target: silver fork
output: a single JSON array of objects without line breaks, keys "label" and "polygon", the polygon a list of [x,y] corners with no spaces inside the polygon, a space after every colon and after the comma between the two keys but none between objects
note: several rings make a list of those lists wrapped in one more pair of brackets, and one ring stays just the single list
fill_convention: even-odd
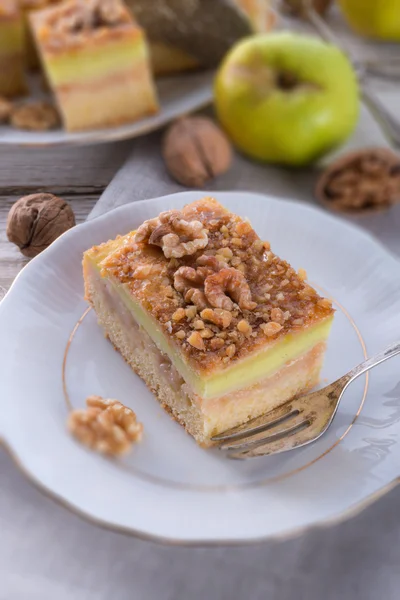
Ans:
[{"label": "silver fork", "polygon": [[304,446],[315,441],[324,434],[332,422],[344,393],[348,386],[359,376],[388,359],[400,353],[400,342],[396,342],[382,352],[358,365],[348,373],[326,387],[320,390],[298,397],[271,411],[243,425],[234,428],[212,438],[213,442],[222,449],[228,451],[229,458],[244,459],[274,454],[287,451]]},{"label": "silver fork", "polygon": [[[368,68],[368,63],[360,63],[354,60],[349,50],[343,46],[343,42],[339,40],[327,23],[317,12],[314,8],[311,0],[302,0],[302,4],[305,15],[308,20],[322,39],[339,47],[346,53],[353,65],[357,74],[360,88],[361,98],[383,133],[389,143],[396,149],[400,149],[400,122],[394,115],[389,112],[375,93],[371,88],[366,78],[369,73]],[[375,73],[379,72],[379,67],[375,64]],[[393,67],[395,71],[397,67],[397,62]]]}]

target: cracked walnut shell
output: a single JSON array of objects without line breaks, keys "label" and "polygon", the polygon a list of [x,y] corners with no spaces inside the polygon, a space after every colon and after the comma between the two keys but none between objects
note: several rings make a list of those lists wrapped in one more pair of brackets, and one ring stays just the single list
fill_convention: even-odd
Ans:
[{"label": "cracked walnut shell", "polygon": [[387,208],[393,204],[400,201],[400,156],[389,149],[383,148],[370,148],[345,155],[333,163],[321,176],[316,186],[316,197],[329,207],[341,211],[355,212],[370,209],[378,209]]},{"label": "cracked walnut shell", "polygon": [[135,413],[118,401],[113,399],[105,399],[99,396],[93,395],[86,399],[87,408],[72,411],[68,419],[67,425],[69,430],[76,439],[90,448],[107,455],[121,455],[129,451],[133,443],[137,443],[141,441],[143,429],[143,425],[137,421]]},{"label": "cracked walnut shell", "polygon": [[75,225],[75,217],[71,207],[67,202],[51,194],[45,193],[37,193],[20,198],[12,207],[8,215],[6,232],[9,241],[17,245],[22,253],[29,258],[34,257],[46,248],[63,233]]},{"label": "cracked walnut shell", "polygon": [[175,180],[187,187],[201,187],[207,182],[228,170],[230,166],[232,158],[231,146],[226,136],[218,126],[209,118],[198,116],[194,117],[184,117],[177,120],[168,130],[163,141],[163,157],[168,171]]}]

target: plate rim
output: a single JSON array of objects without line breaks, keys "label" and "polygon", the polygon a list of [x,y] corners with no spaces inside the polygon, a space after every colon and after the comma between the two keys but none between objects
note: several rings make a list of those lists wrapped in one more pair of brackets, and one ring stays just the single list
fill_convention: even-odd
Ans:
[{"label": "plate rim", "polygon": [[[208,84],[204,83],[204,98],[192,103],[191,107],[184,111],[180,111],[175,114],[162,116],[163,108],[160,101],[160,111],[152,116],[160,118],[157,122],[146,123],[146,117],[123,125],[106,128],[99,128],[76,132],[79,136],[75,138],[60,139],[52,141],[34,142],[28,141],[13,141],[13,138],[3,139],[0,135],[0,149],[13,148],[24,148],[28,149],[41,148],[68,148],[85,147],[116,142],[121,142],[130,139],[135,139],[154,132],[163,128],[171,122],[184,114],[190,113],[204,109],[212,103],[213,99],[212,79]],[[213,70],[196,71],[194,74],[203,73],[209,73],[213,79]],[[179,79],[179,77],[185,77],[185,74],[181,75],[172,75],[164,79]],[[61,129],[64,133],[68,134],[67,130]],[[137,127],[140,128],[136,131],[131,131]],[[192,75],[189,72],[186,77]],[[24,132],[29,135],[29,131]],[[144,124],[140,125],[143,120]]]},{"label": "plate rim", "polygon": [[[143,539],[171,545],[194,546],[202,546],[247,545],[272,540],[284,540],[299,536],[306,531],[328,527],[344,521],[360,513],[377,500],[388,493],[400,484],[400,474],[392,480],[359,501],[349,506],[341,512],[318,522],[299,526],[286,531],[245,539],[191,539],[169,538],[163,534],[159,535],[136,529],[131,526],[116,525],[93,515],[89,512],[80,508],[53,490],[41,481],[39,477],[25,466],[23,460],[13,449],[11,440],[8,436],[0,434],[0,445],[3,446],[21,473],[43,493],[78,516],[92,523],[110,530],[127,534]],[[43,256],[50,257],[51,253],[58,244],[65,243],[66,239],[78,235],[82,235],[84,230],[101,221],[106,221],[110,214],[122,213],[132,209],[132,204],[139,205],[155,203],[164,200],[178,197],[193,200],[187,196],[217,196],[223,194],[239,197],[243,195],[254,197],[276,203],[294,204],[306,212],[318,212],[326,218],[340,224],[350,232],[355,231],[371,244],[394,265],[400,269],[400,263],[394,254],[372,235],[361,227],[345,221],[339,217],[328,213],[318,206],[305,204],[291,199],[282,199],[273,195],[241,191],[218,191],[190,190],[139,201],[122,205],[92,219],[88,220],[69,230],[61,236],[39,255],[34,258],[19,272],[0,304],[0,315],[5,310],[5,306],[17,287],[32,267],[42,260]]]},{"label": "plate rim", "polygon": [[164,535],[152,534],[126,526],[114,525],[107,521],[94,516],[77,506],[49,488],[24,466],[22,461],[13,451],[10,444],[4,439],[0,437],[0,448],[4,449],[17,469],[29,483],[33,485],[41,494],[56,504],[64,508],[79,518],[90,524],[112,532],[122,534],[139,539],[143,541],[151,542],[166,546],[187,547],[228,547],[249,546],[262,543],[277,541],[282,542],[295,539],[305,533],[326,529],[345,522],[359,515],[377,501],[395,489],[400,485],[400,475],[366,497],[362,501],[357,502],[338,514],[317,523],[300,526],[284,532],[261,536],[257,538],[241,539],[205,539],[205,540],[170,538]]}]

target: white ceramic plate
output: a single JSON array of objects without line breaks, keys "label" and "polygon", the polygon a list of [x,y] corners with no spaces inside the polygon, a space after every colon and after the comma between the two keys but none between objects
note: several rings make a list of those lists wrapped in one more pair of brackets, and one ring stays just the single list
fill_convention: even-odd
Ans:
[{"label": "white ceramic plate", "polygon": [[[160,104],[160,110],[156,115],[145,118],[130,124],[75,133],[69,133],[61,129],[44,132],[35,132],[20,130],[7,126],[0,126],[0,144],[7,144],[21,146],[66,146],[95,144],[132,138],[148,133],[165,125],[172,120],[183,114],[189,113],[205,106],[212,101],[212,89],[213,71],[202,72],[162,78],[156,81]],[[46,98],[46,94],[41,93],[36,81],[32,83],[34,90],[33,96],[37,99]]]},{"label": "white ceramic plate", "polygon": [[[149,391],[102,335],[91,310],[70,337],[87,306],[82,296],[81,256],[85,249],[131,229],[161,211],[180,206],[203,195],[198,192],[187,192],[143,202],[127,205],[67,232],[23,270],[0,306],[0,430],[5,443],[28,476],[65,504],[99,523],[152,538],[187,543],[246,542],[291,534],[310,526],[331,522],[353,513],[397,483],[400,475],[400,408],[399,359],[393,359],[372,371],[370,377],[352,383],[327,434],[313,445],[281,455],[242,462],[228,460],[220,451],[204,451],[163,411]],[[400,264],[367,234],[318,210],[292,202],[242,192],[216,194],[217,199],[237,213],[249,217],[262,237],[271,241],[274,250],[297,267],[306,267],[311,281],[335,301],[337,312],[322,376],[324,383],[337,378],[363,359],[400,337]],[[94,393],[119,399],[137,412],[145,427],[144,441],[126,459],[111,461],[84,449],[67,434],[65,427],[68,410],[65,393],[74,407],[83,407],[86,396]],[[65,369],[65,391],[63,387],[63,360]]]}]

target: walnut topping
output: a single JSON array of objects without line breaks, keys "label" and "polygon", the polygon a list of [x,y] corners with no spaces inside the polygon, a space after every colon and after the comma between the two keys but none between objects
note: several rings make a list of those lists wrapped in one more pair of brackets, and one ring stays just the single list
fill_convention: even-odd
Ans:
[{"label": "walnut topping", "polygon": [[208,339],[214,337],[214,334],[212,330],[208,328],[207,328],[200,330],[200,334],[203,339]]},{"label": "walnut topping", "polygon": [[222,309],[218,309],[205,308],[199,315],[205,320],[215,324],[220,328],[226,329],[231,324],[232,318],[232,312]]},{"label": "walnut topping", "polygon": [[237,327],[238,330],[245,335],[250,335],[252,332],[252,328],[248,321],[244,319],[243,319],[238,322]]},{"label": "walnut topping", "polygon": [[187,266],[183,266],[176,271],[174,275],[174,285],[175,289],[179,292],[184,293],[195,286],[200,286],[204,283],[204,278],[200,272],[193,268]]},{"label": "walnut topping", "polygon": [[273,308],[271,311],[271,320],[281,325],[284,323],[285,319],[283,311],[279,308]]},{"label": "walnut topping", "polygon": [[373,148],[347,154],[336,161],[323,173],[317,185],[316,196],[328,206],[337,210],[350,211],[356,212],[365,209],[377,209],[386,208],[395,203],[400,201],[400,156],[390,150],[385,148]]},{"label": "walnut topping", "polygon": [[191,288],[186,292],[185,297],[185,301],[189,303],[190,302],[192,303],[200,310],[206,307],[207,306],[207,302],[204,294],[205,293],[200,290],[195,288]]},{"label": "walnut topping", "polygon": [[141,442],[143,425],[137,421],[135,413],[130,409],[114,399],[107,399],[93,395],[86,399],[87,408],[72,411],[68,420],[68,427],[71,433],[83,444],[101,453],[112,455],[120,455],[129,451],[133,443]]},{"label": "walnut topping", "polygon": [[[101,263],[102,271],[118,279],[135,299],[143,305],[164,330],[172,336],[184,359],[196,370],[206,375],[226,365],[232,360],[245,358],[278,337],[282,337],[299,327],[300,320],[304,327],[330,316],[333,312],[326,303],[319,304],[320,297],[296,272],[291,266],[272,252],[268,244],[261,241],[248,223],[229,212],[211,198],[204,198],[181,209],[163,213],[160,218],[149,221],[137,232],[121,237],[121,243]],[[166,258],[158,247],[149,244],[150,238],[159,243],[166,230],[155,233],[156,228],[179,218],[189,223],[199,221],[207,232],[208,242],[206,248],[186,256]],[[136,280],[133,275],[138,266],[151,264],[161,268],[159,276]],[[234,344],[235,349],[233,356],[226,355],[226,349]],[[232,243],[232,238],[241,239],[241,246]],[[173,285],[172,297],[165,292]]]},{"label": "walnut topping", "polygon": [[226,261],[226,257],[222,255],[222,250],[228,250],[228,248],[223,248],[219,250],[220,255],[213,256],[211,255],[202,255],[198,257],[196,262],[202,267],[209,267],[210,271],[199,269],[197,271],[203,275],[203,281],[208,274],[212,274],[212,272],[219,272],[223,268],[229,267]]},{"label": "walnut topping", "polygon": [[232,358],[234,355],[236,351],[236,348],[235,344],[230,344],[226,349],[226,355],[228,358]]},{"label": "walnut topping", "polygon": [[120,0],[85,0],[85,2],[77,0],[71,0],[60,7],[56,7],[49,12],[46,20],[40,30],[40,35],[49,45],[57,47],[60,40],[65,40],[65,42],[76,42],[83,41],[83,35],[101,28],[108,27],[106,28],[114,27],[130,20],[125,8]]},{"label": "walnut topping", "polygon": [[190,320],[194,319],[196,317],[197,313],[197,308],[194,306],[190,306],[185,309],[185,311],[186,317]]},{"label": "walnut topping", "polygon": [[[161,265],[157,264],[148,264],[144,265],[140,265],[134,270],[133,275],[133,279],[142,279],[140,280],[148,279],[161,273],[162,269]],[[124,264],[124,268],[127,266],[129,267],[129,265],[125,265]]]},{"label": "walnut topping", "polygon": [[302,281],[306,281],[307,279],[307,272],[302,268],[301,267],[298,271],[298,275],[299,277]]},{"label": "walnut topping", "polygon": [[206,298],[213,307],[224,309],[229,311],[233,310],[233,303],[230,296],[238,303],[240,308],[250,310],[255,308],[257,304],[251,300],[251,292],[245,278],[241,272],[234,268],[226,268],[213,275],[208,276],[204,283],[204,289]]},{"label": "walnut topping", "polygon": [[282,325],[276,322],[270,321],[269,323],[265,323],[260,326],[264,333],[267,337],[272,337],[278,333],[282,328]]},{"label": "walnut topping", "polygon": [[145,221],[138,229],[135,235],[135,242],[146,242],[150,245],[160,246],[162,249],[166,258],[179,258],[193,254],[198,250],[205,248],[208,243],[208,238],[207,231],[201,222],[197,220],[188,221],[184,219],[182,213],[176,210],[171,210],[160,214],[159,217]]},{"label": "walnut topping", "polygon": [[172,317],[172,321],[173,320],[178,322],[185,318],[186,314],[184,309],[183,308],[179,308],[173,313]]},{"label": "walnut topping", "polygon": [[195,348],[199,350],[204,351],[205,347],[203,339],[198,331],[193,331],[187,339],[188,343]]},{"label": "walnut topping", "polygon": [[332,302],[329,300],[325,298],[322,298],[318,300],[317,305],[323,308],[327,309],[331,309],[332,307]]},{"label": "walnut topping", "polygon": [[225,343],[223,339],[216,337],[215,337],[211,340],[210,345],[211,350],[216,351],[220,350],[224,345]]}]

